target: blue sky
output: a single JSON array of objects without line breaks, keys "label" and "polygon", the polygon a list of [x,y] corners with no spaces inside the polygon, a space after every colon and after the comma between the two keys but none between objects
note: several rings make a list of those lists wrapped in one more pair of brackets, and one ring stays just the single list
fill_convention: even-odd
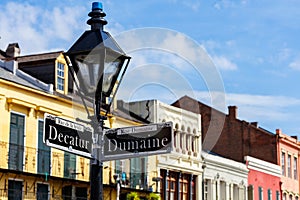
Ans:
[{"label": "blue sky", "polygon": [[[300,2],[296,0],[266,0],[262,1],[238,0],[164,0],[131,1],[127,0],[102,1],[108,25],[104,28],[121,40],[121,47],[132,56],[132,61],[120,89],[118,96],[126,101],[145,99],[159,99],[164,102],[171,103],[183,95],[187,94],[221,110],[227,112],[226,106],[235,105],[239,107],[238,115],[240,119],[248,121],[258,121],[259,125],[272,132],[279,128],[288,135],[300,135],[300,78],[300,24]],[[67,50],[85,30],[89,28],[86,24],[92,1],[63,0],[65,1],[49,0],[10,1],[2,0],[0,6],[0,48],[4,51],[10,42],[18,42],[21,48],[22,55],[60,50]],[[208,68],[204,70],[197,68],[198,65],[192,62],[193,50],[206,54],[206,59],[212,59],[207,64]],[[156,44],[149,49],[141,47],[148,42]],[[222,98],[225,104],[221,107],[215,99]],[[129,41],[129,35],[138,34]],[[162,37],[158,34],[161,30]]]}]

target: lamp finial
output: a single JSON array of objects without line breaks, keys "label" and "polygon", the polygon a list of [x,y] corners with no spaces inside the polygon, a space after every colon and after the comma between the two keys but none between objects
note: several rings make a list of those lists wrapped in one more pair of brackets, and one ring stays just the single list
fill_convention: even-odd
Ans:
[{"label": "lamp finial", "polygon": [[107,24],[107,21],[103,18],[107,15],[103,12],[103,6],[101,2],[93,2],[92,5],[92,11],[87,15],[91,17],[87,22],[88,25],[91,25],[91,30],[99,30],[97,29],[103,30],[103,26]]}]

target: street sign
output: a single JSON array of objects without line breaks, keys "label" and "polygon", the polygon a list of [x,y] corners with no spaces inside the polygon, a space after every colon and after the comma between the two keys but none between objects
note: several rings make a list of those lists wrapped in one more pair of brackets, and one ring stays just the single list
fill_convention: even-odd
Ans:
[{"label": "street sign", "polygon": [[172,150],[173,133],[172,122],[167,122],[165,123],[161,123],[153,124],[142,126],[136,126],[104,130],[104,145],[103,152],[102,161],[107,161],[112,160],[129,158],[145,156],[162,154],[166,153],[170,153]]},{"label": "street sign", "polygon": [[91,158],[92,146],[93,142],[92,141],[92,129],[84,126],[76,122],[72,122],[72,121],[57,117],[46,113],[44,116],[44,131],[43,140],[46,145],[65,151],[86,157]]}]

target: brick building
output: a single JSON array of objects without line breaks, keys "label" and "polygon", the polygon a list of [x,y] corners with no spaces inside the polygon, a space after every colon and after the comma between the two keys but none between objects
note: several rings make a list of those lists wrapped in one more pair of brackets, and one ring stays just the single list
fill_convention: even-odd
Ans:
[{"label": "brick building", "polygon": [[248,122],[237,118],[238,111],[236,106],[228,106],[228,114],[223,113],[200,102],[187,96],[182,97],[171,105],[201,114],[202,134],[203,134],[202,141],[203,145],[202,146],[203,150],[211,151],[227,158],[240,162],[244,162],[244,156],[251,156],[277,165],[277,158],[276,135],[259,127],[258,126],[257,122]]}]

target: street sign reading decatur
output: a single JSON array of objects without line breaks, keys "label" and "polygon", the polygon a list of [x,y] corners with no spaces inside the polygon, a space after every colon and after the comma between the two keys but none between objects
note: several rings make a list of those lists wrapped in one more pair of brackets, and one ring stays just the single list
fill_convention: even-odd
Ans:
[{"label": "street sign reading decatur", "polygon": [[78,123],[51,115],[46,113],[44,116],[44,131],[43,140],[46,145],[65,151],[86,157],[91,158],[92,146],[92,129],[84,126]]},{"label": "street sign reading decatur", "polygon": [[172,122],[168,122],[164,123],[160,123],[141,126],[137,126],[121,128],[112,129],[104,130],[104,143],[103,156],[102,160],[104,161],[120,159],[136,157],[169,153],[172,151],[173,131]]}]

